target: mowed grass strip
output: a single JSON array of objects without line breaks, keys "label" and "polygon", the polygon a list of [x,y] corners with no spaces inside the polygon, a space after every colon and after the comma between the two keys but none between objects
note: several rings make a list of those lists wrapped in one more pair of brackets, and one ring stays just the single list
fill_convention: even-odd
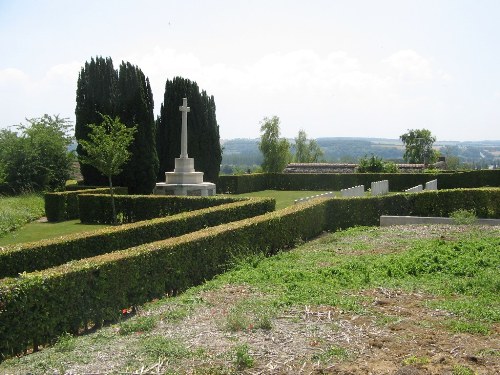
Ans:
[{"label": "mowed grass strip", "polygon": [[[256,330],[273,332],[276,323],[283,320],[289,311],[299,311],[316,306],[328,306],[359,315],[371,314],[363,292],[377,288],[423,293],[436,298],[427,304],[428,308],[438,308],[453,313],[453,319],[442,317],[443,327],[451,332],[464,332],[482,337],[492,334],[491,326],[500,322],[500,277],[498,270],[500,263],[500,239],[498,228],[490,227],[459,226],[436,230],[427,226],[422,226],[412,230],[397,228],[357,228],[330,234],[269,258],[258,256],[236,260],[231,270],[200,286],[189,290],[177,297],[161,299],[140,308],[138,316],[131,317],[129,321],[106,327],[94,334],[70,339],[63,336],[55,346],[34,354],[8,360],[0,364],[0,373],[55,372],[105,372],[116,371],[131,372],[161,363],[163,372],[189,373],[200,367],[216,365],[237,371],[241,366],[241,360],[235,360],[232,352],[216,353],[206,346],[187,341],[187,337],[197,337],[197,333],[192,331],[203,316],[217,314],[220,321],[211,329],[229,337],[237,349],[245,346],[249,364],[253,366],[265,365],[270,360],[263,355],[251,357],[259,348],[253,346],[249,336]],[[321,337],[318,335],[318,350],[300,361],[323,362],[329,365],[349,358],[349,351],[339,346],[321,347]],[[66,351],[61,351],[62,344],[71,342]],[[290,330],[295,327],[293,317],[288,324]],[[197,311],[209,311],[197,317]],[[206,330],[206,319],[200,327]],[[167,363],[175,363],[170,369]],[[389,321],[379,324],[393,324]]]},{"label": "mowed grass strip", "polygon": [[0,238],[0,246],[10,245],[13,244],[38,241],[44,239],[48,239],[71,234],[87,232],[106,227],[109,225],[91,224],[82,224],[79,219],[75,220],[65,221],[56,223],[44,222],[31,222],[14,231],[7,234],[4,237]]},{"label": "mowed grass strip", "polygon": [[44,215],[44,202],[43,197],[37,194],[23,194],[23,195],[11,197],[4,196],[0,196],[0,238],[29,222],[38,219]]},{"label": "mowed grass strip", "polygon": [[295,200],[299,199],[313,196],[329,192],[327,191],[290,191],[268,190],[242,194],[236,194],[233,196],[244,197],[265,197],[274,198],[276,201],[276,209],[282,209],[287,207],[293,205]]}]

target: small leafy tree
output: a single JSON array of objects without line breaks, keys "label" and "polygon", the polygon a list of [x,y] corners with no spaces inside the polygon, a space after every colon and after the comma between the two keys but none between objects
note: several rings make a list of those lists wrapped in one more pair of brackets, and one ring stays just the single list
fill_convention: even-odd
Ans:
[{"label": "small leafy tree", "polygon": [[127,149],[134,139],[134,135],[136,131],[136,127],[128,127],[122,123],[118,117],[112,118],[107,115],[101,115],[103,120],[100,125],[93,124],[89,124],[88,140],[79,140],[80,144],[86,153],[86,155],[80,155],[79,160],[85,164],[91,165],[108,178],[111,198],[113,219],[114,224],[116,224],[116,212],[113,191],[112,177],[120,173],[125,162],[131,157],[131,152]]},{"label": "small leafy tree", "polygon": [[294,146],[295,150],[294,161],[300,163],[313,163],[321,161],[324,155],[323,151],[315,140],[308,140],[307,135],[305,131],[301,129],[295,139],[295,144]]},{"label": "small leafy tree", "polygon": [[379,157],[372,154],[371,157],[365,156],[359,160],[357,171],[359,173],[397,173],[398,169],[395,163],[391,162],[385,162]]},{"label": "small leafy tree", "polygon": [[261,122],[261,140],[259,144],[259,148],[263,155],[264,159],[262,165],[263,172],[277,173],[282,172],[291,159],[290,146],[289,142],[284,138],[280,138],[280,127],[279,129],[280,120],[276,115],[271,118],[265,117]]},{"label": "small leafy tree", "polygon": [[413,129],[400,136],[401,141],[405,144],[405,152],[403,156],[404,160],[409,163],[418,163],[429,164],[434,163],[437,159],[437,152],[432,147],[436,139],[428,129]]}]

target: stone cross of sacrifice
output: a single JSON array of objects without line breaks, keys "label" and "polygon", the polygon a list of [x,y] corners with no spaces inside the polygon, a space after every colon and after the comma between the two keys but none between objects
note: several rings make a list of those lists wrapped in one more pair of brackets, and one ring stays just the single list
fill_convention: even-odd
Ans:
[{"label": "stone cross of sacrifice", "polygon": [[187,98],[183,98],[183,102],[182,106],[179,107],[179,109],[182,113],[182,118],[181,139],[181,153],[180,158],[184,158],[182,159],[188,158],[187,145],[187,113],[190,112],[190,107],[187,106]]}]

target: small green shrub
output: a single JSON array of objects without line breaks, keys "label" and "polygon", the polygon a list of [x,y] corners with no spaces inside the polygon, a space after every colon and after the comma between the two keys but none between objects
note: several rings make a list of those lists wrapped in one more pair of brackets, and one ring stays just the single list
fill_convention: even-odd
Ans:
[{"label": "small green shrub", "polygon": [[413,355],[403,360],[403,362],[402,362],[404,366],[413,365],[424,365],[430,363],[430,359],[429,358],[424,356],[421,357]]},{"label": "small green shrub", "polygon": [[148,332],[152,330],[156,326],[157,322],[156,318],[151,316],[141,316],[129,319],[120,323],[119,330],[119,335],[128,335],[132,333],[143,332]]},{"label": "small green shrub", "polygon": [[164,359],[179,359],[188,357],[190,355],[190,351],[180,342],[176,340],[157,335],[146,337],[140,341],[139,345],[144,353],[153,360]]},{"label": "small green shrub", "polygon": [[452,375],[475,375],[478,374],[471,369],[465,366],[459,365],[454,365],[453,369],[452,370]]},{"label": "small green shrub", "polygon": [[477,216],[476,215],[475,210],[460,209],[453,211],[450,215],[450,216],[453,220],[454,223],[458,225],[470,225],[474,224],[477,220]]},{"label": "small green shrub", "polygon": [[238,370],[243,370],[248,368],[252,368],[254,365],[255,361],[254,359],[249,352],[249,348],[247,344],[240,344],[242,345],[238,345],[235,349],[235,359],[234,361],[236,366]]},{"label": "small green shrub", "polygon": [[349,357],[348,351],[344,348],[337,346],[331,346],[323,352],[313,355],[312,359],[316,361],[326,362],[330,360],[341,360],[345,359]]},{"label": "small green shrub", "polygon": [[60,352],[69,352],[73,351],[76,347],[76,339],[71,334],[67,333],[63,334],[58,338],[54,347],[55,351]]}]

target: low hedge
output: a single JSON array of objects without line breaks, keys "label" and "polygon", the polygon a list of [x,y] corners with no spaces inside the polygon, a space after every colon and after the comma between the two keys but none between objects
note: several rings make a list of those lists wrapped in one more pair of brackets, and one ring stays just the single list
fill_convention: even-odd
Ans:
[{"label": "low hedge", "polygon": [[[78,203],[80,194],[106,194],[110,192],[109,188],[100,188],[90,189],[84,188],[84,189],[61,192],[49,193],[45,193],[45,213],[49,222],[55,222],[75,219],[79,218],[79,208]],[[126,195],[129,190],[125,187],[115,187],[113,191],[118,195]]]},{"label": "low hedge", "polygon": [[493,187],[500,187],[500,170],[479,170],[477,171],[451,173],[447,172],[423,173],[365,173],[331,174],[327,173],[315,174],[256,174],[233,176],[220,176],[217,187],[219,192],[224,193],[242,194],[254,191],[270,189],[275,190],[328,190],[335,191],[363,184],[367,189],[373,181],[389,180],[390,191],[395,192],[404,190],[420,184],[424,185],[428,181],[438,179],[438,189]]},{"label": "low hedge", "polygon": [[204,228],[259,215],[275,210],[275,199],[263,198],[246,198],[235,202],[181,214],[114,227],[104,228],[91,232],[79,233],[57,238],[9,246],[0,252],[0,278],[17,275],[23,272],[30,272],[56,266],[70,261],[98,255],[139,245],[145,243],[157,241],[177,236]]},{"label": "low hedge", "polygon": [[4,278],[0,283],[0,355],[12,356],[26,349],[50,342],[63,332],[75,332],[91,323],[98,325],[105,321],[113,321],[118,318],[121,309],[140,304],[166,293],[174,293],[204,281],[225,270],[226,265],[234,258],[256,253],[274,254],[277,250],[292,246],[299,240],[314,237],[324,230],[359,225],[377,225],[380,214],[409,214],[419,212],[428,216],[462,208],[472,208],[488,217],[500,217],[500,188],[480,189],[448,190],[374,197],[319,199],[263,215],[206,229],[169,239],[79,260],[38,272],[22,274],[17,278]]},{"label": "low hedge", "polygon": [[0,353],[5,356],[15,355],[28,348],[52,342],[57,336],[65,332],[76,332],[91,322],[98,325],[105,321],[115,321],[119,317],[121,309],[140,304],[153,298],[181,290],[204,281],[225,270],[227,264],[235,258],[257,253],[271,254],[280,249],[292,246],[299,240],[314,237],[324,229],[325,201],[314,201],[252,218],[202,230],[182,236],[90,258],[83,259],[38,272],[23,274],[16,278],[7,278],[0,281]]},{"label": "low hedge", "polygon": [[[213,196],[206,197],[192,196],[141,195],[123,195],[114,197],[118,222],[123,223],[129,223],[177,214],[183,212],[201,209],[238,201],[244,198]],[[87,224],[112,224],[112,208],[110,195],[98,194],[86,194],[80,196],[78,202],[81,222]]]},{"label": "low hedge", "polygon": [[500,218],[500,188],[480,188],[478,189],[457,189],[433,191],[425,191],[418,193],[389,195],[385,196],[346,198],[335,198],[327,201],[327,230],[337,230],[355,226],[378,226],[382,215],[447,217],[454,211],[459,209],[474,210],[477,216],[483,218]]}]

